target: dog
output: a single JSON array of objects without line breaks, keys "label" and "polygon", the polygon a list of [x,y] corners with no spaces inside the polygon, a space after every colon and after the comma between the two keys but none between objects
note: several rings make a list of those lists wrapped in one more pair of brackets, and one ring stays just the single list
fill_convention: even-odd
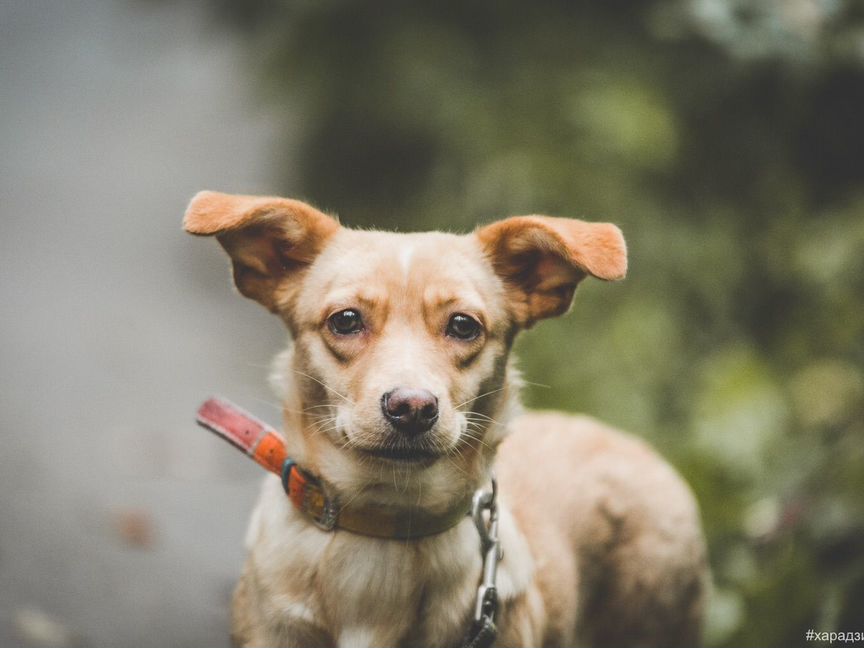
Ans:
[{"label": "dog", "polygon": [[[581,279],[621,280],[627,271],[627,252],[621,232],[615,225],[536,215],[511,217],[482,226],[468,235],[353,230],[304,202],[283,198],[234,195],[205,191],[192,198],[183,221],[187,233],[216,237],[231,258],[236,289],[280,317],[290,330],[291,347],[279,356],[273,372],[284,402],[284,438],[296,478],[315,484],[327,513],[306,511],[288,482],[272,476],[266,480],[247,532],[248,557],[233,598],[232,640],[239,646],[357,647],[460,646],[478,617],[478,590],[489,562],[495,563],[493,619],[499,646],[697,646],[709,582],[705,545],[695,497],[674,470],[643,442],[588,417],[549,412],[520,413],[520,377],[510,353],[516,334],[543,319],[567,313]],[[469,515],[475,490],[489,498],[492,468],[498,484],[494,510]],[[480,522],[493,531],[502,551],[489,551]]]}]

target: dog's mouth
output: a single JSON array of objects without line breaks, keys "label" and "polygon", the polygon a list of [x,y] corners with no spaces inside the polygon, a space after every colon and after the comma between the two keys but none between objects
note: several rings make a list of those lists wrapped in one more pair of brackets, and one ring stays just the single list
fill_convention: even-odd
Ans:
[{"label": "dog's mouth", "polygon": [[431,464],[441,456],[440,453],[428,448],[419,447],[381,446],[379,447],[357,447],[357,451],[364,455],[373,457],[380,459],[394,462],[416,464]]}]

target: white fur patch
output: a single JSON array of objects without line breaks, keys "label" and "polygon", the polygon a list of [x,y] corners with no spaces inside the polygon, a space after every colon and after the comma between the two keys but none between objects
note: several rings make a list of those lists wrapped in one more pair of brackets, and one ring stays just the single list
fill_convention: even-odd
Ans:
[{"label": "white fur patch", "polygon": [[515,521],[506,505],[502,502],[499,511],[499,535],[504,553],[504,559],[499,565],[497,588],[500,596],[503,600],[513,599],[526,590],[533,577],[534,571],[534,564],[527,541],[518,528]]},{"label": "white fur patch", "polygon": [[289,345],[286,349],[276,355],[272,361],[270,367],[270,372],[268,376],[268,382],[271,389],[279,399],[286,400],[291,392],[290,388],[293,381],[289,381],[288,368],[293,352],[293,345]]},{"label": "white fur patch", "polygon": [[362,627],[351,627],[345,629],[339,636],[337,644],[339,648],[370,648],[375,645],[375,635],[370,628]]},{"label": "white fur patch", "polygon": [[409,272],[410,266],[414,251],[414,247],[410,245],[406,245],[399,250],[399,261],[406,279]]},{"label": "white fur patch", "polygon": [[274,605],[278,608],[281,615],[288,619],[306,622],[312,624],[316,623],[317,619],[311,608],[303,603],[284,596],[274,597]]}]

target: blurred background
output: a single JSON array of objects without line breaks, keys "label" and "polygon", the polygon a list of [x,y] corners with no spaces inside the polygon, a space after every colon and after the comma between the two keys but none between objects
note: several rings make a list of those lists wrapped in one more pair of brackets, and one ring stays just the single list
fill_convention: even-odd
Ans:
[{"label": "blurred background", "polygon": [[231,291],[227,261],[215,244],[183,235],[179,224],[187,200],[200,188],[303,197],[354,226],[467,231],[480,222],[518,213],[541,213],[617,222],[628,236],[630,276],[620,284],[583,283],[572,314],[530,330],[518,343],[530,406],[587,412],[638,433],[656,445],[690,481],[701,504],[715,580],[706,636],[709,646],[804,646],[804,631],[862,631],[864,622],[864,5],[854,0],[704,0],[473,2],[207,0],[3,0],[0,4],[0,264],[0,646],[226,646],[229,596],[243,557],[242,535],[261,475],[256,467],[193,425],[194,409],[210,392],[226,395],[276,425],[279,407],[266,386],[267,363],[286,341],[278,320]]}]

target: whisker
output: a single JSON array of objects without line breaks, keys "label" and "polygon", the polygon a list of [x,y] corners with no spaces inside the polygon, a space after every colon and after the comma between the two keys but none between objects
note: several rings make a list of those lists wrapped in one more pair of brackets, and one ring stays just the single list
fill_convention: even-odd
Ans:
[{"label": "whisker", "polygon": [[474,397],[465,401],[454,406],[454,409],[457,409],[467,404],[489,395],[506,390],[508,387],[507,385],[503,386],[503,387],[489,391]]},{"label": "whisker", "polygon": [[301,411],[305,412],[309,411],[313,409],[327,407],[332,408],[336,408],[339,406],[331,404],[327,403],[329,404],[323,404],[313,405],[305,408]]},{"label": "whisker", "polygon": [[475,441],[480,444],[492,450],[492,447],[482,439],[480,430],[466,430],[462,438],[464,438],[471,441]]},{"label": "whisker", "polygon": [[337,425],[336,421],[323,421],[307,427],[307,430],[314,434],[318,434],[326,430],[334,429]]},{"label": "whisker", "polygon": [[540,383],[529,381],[523,379],[521,382],[522,384],[535,386],[538,387],[550,389],[553,388],[549,385]]},{"label": "whisker", "polygon": [[253,400],[273,408],[280,412],[284,410],[281,404],[269,400],[256,397],[253,396],[252,399]]},{"label": "whisker", "polygon": [[316,436],[328,433],[336,429],[338,429],[339,425],[336,417],[323,417],[306,427],[307,430],[311,436]]},{"label": "whisker", "polygon": [[368,480],[362,484],[349,499],[344,502],[340,503],[343,508],[348,506],[362,494],[368,487],[372,482],[372,480]]},{"label": "whisker", "polygon": [[331,422],[337,420],[338,415],[331,415],[326,414],[322,415],[312,416],[312,425],[320,424],[322,422]]},{"label": "whisker", "polygon": [[283,411],[302,416],[307,413],[305,409],[301,410],[285,407],[282,408]]},{"label": "whisker", "polygon": [[472,417],[475,417],[482,421],[487,421],[504,427],[505,425],[492,417],[482,413],[474,411],[461,412],[466,419],[467,420],[471,420]]},{"label": "whisker", "polygon": [[479,446],[483,446],[491,451],[492,447],[485,443],[477,439],[465,439],[464,446],[472,449],[476,452],[481,452],[484,450]]},{"label": "whisker", "polygon": [[[349,438],[344,438],[346,439],[339,444],[340,449],[351,449],[357,447],[357,442]],[[362,460],[366,458],[361,457]]]},{"label": "whisker", "polygon": [[347,402],[352,405],[356,405],[352,400],[331,387],[322,381],[310,375],[296,369],[290,369],[300,375],[312,380],[333,393],[342,398]]},{"label": "whisker", "polygon": [[309,427],[309,432],[311,436],[318,436],[328,434],[333,431],[338,429],[338,425],[334,422],[332,422],[326,425],[322,425],[318,427],[313,429]]}]

